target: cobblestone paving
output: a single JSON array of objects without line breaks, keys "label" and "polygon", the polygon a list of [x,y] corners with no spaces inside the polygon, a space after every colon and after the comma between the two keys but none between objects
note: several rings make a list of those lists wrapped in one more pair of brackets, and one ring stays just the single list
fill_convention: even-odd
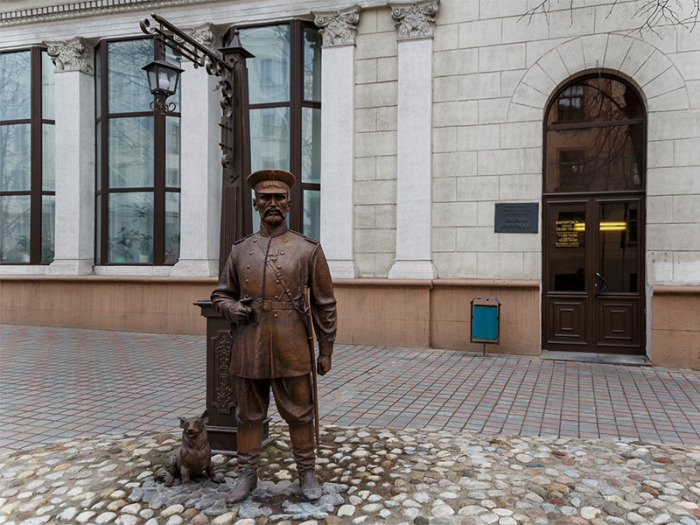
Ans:
[{"label": "cobblestone paving", "polygon": [[177,444],[176,434],[151,434],[66,441],[0,458],[0,524],[36,525],[57,523],[145,525],[214,524],[262,525],[269,523],[342,524],[396,523],[481,525],[556,524],[675,524],[692,525],[700,523],[700,447],[660,446],[594,440],[538,438],[453,432],[325,426],[316,470],[325,494],[315,505],[300,501],[287,433],[277,424],[270,430],[274,442],[265,449],[261,463],[259,487],[242,503],[231,506],[224,501],[236,478],[235,460],[215,455],[217,470],[226,476],[222,485],[198,477],[185,486],[166,487],[153,481],[153,473]]}]

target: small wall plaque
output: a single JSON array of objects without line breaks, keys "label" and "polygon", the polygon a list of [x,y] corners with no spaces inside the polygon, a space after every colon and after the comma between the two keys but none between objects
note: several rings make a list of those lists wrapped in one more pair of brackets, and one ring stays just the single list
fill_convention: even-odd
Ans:
[{"label": "small wall plaque", "polygon": [[495,233],[538,233],[538,211],[539,203],[495,203]]}]

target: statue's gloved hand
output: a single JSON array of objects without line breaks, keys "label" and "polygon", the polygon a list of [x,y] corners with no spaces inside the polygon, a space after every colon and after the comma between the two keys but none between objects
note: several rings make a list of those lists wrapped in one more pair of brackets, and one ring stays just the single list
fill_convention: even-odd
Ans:
[{"label": "statue's gloved hand", "polygon": [[331,368],[332,364],[332,360],[330,355],[319,355],[317,362],[317,371],[319,375],[325,375]]},{"label": "statue's gloved hand", "polygon": [[252,298],[248,297],[244,297],[238,301],[233,304],[229,311],[230,316],[232,321],[237,324],[246,324],[250,321],[250,317],[252,310],[248,304],[251,302]]}]

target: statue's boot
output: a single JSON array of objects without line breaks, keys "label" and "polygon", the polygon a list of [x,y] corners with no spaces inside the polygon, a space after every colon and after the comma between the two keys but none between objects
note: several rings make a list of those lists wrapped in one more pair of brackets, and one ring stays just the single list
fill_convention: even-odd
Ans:
[{"label": "statue's boot", "polygon": [[312,423],[290,426],[290,435],[293,451],[294,458],[296,462],[302,495],[309,501],[315,501],[321,498],[322,494],[322,489],[317,483],[315,477],[314,424]]},{"label": "statue's boot", "polygon": [[239,475],[235,485],[226,500],[229,503],[237,503],[244,500],[257,485],[257,473],[259,464],[262,439],[262,423],[257,424],[255,423],[250,426],[246,427],[240,424],[237,428],[237,443],[238,447],[237,452]]}]

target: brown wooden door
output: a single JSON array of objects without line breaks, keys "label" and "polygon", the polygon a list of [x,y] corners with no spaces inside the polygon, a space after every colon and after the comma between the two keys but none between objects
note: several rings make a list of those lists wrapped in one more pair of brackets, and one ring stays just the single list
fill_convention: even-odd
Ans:
[{"label": "brown wooden door", "polygon": [[543,348],[550,350],[562,350],[604,353],[643,353],[645,328],[643,282],[644,268],[643,219],[644,215],[643,198],[639,196],[619,197],[582,197],[546,198],[544,203]]}]

